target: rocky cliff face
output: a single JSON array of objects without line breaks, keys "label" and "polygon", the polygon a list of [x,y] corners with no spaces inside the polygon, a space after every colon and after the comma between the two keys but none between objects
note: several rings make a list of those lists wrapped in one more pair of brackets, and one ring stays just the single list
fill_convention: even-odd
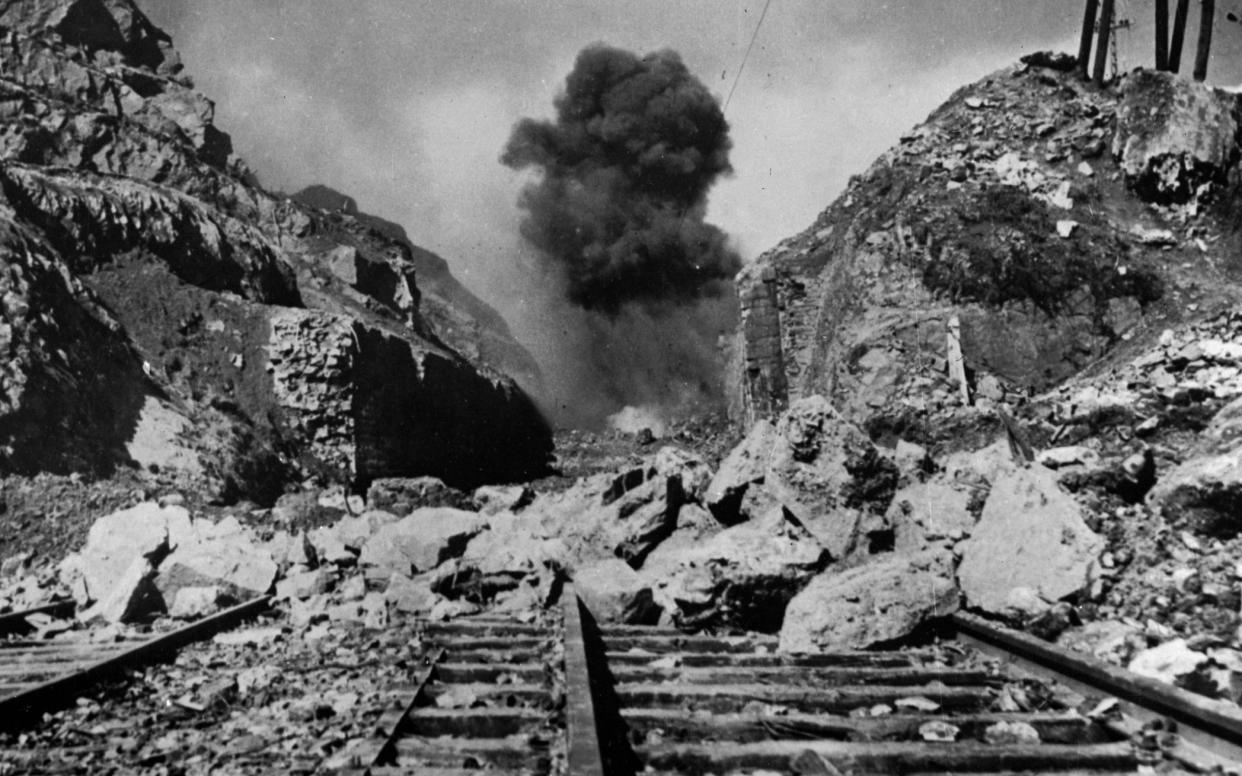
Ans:
[{"label": "rocky cliff face", "polygon": [[962,403],[961,385],[950,376],[955,345],[960,346],[970,402],[1011,403],[1054,386],[1175,320],[1229,301],[1237,287],[1236,230],[1228,213],[1237,174],[1237,98],[1163,73],[1136,71],[1115,88],[1096,90],[1057,66],[1069,61],[1039,55],[962,89],[873,164],[808,229],[763,255],[737,278],[743,313],[732,370],[736,413],[747,419],[770,416],[796,397],[823,393],[853,421],[951,410]]},{"label": "rocky cliff face", "polygon": [[534,389],[539,379],[530,357],[512,340],[499,316],[459,286],[440,259],[412,245],[399,227],[305,193],[292,199],[267,193],[232,151],[228,136],[213,125],[213,103],[194,90],[167,35],[153,26],[130,0],[0,0],[0,350],[0,469],[105,472],[119,465],[142,465],[169,477],[205,481],[223,498],[272,499],[288,480],[327,471],[366,481],[378,476],[428,474],[465,484],[517,478],[542,471],[551,449],[550,431],[517,380]]}]

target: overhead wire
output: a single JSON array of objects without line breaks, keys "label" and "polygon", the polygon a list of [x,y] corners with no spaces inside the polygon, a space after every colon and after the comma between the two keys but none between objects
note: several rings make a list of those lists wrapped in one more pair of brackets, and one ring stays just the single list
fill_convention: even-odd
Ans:
[{"label": "overhead wire", "polygon": [[761,27],[766,16],[772,0],[766,0],[763,8],[747,47],[732,84],[722,107],[722,113],[726,112],[732,98],[740,80],[742,73],[749,58]]}]

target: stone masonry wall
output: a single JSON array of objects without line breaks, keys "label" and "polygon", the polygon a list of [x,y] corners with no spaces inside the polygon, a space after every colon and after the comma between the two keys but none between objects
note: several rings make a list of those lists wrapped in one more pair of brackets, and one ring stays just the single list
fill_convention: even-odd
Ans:
[{"label": "stone masonry wall", "polygon": [[356,351],[352,326],[344,317],[316,311],[286,308],[273,313],[268,351],[276,401],[286,412],[286,420],[310,442],[311,452],[326,463],[345,471],[354,472],[355,448],[352,409],[354,395],[353,368]]}]

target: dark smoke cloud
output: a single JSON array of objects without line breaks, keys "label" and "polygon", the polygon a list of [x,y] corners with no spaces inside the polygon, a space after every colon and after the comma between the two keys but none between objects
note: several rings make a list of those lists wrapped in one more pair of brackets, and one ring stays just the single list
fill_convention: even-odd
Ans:
[{"label": "dark smoke cloud", "polygon": [[730,172],[728,126],[715,96],[686,68],[677,52],[665,50],[643,56],[597,43],[581,51],[563,93],[555,100],[556,121],[522,119],[514,128],[500,161],[513,169],[538,168],[543,176],[524,190],[519,203],[526,215],[520,231],[564,275],[569,300],[586,309],[615,316],[630,302],[652,310],[720,295],[742,263],[720,229],[704,222],[707,191],[720,176]]}]

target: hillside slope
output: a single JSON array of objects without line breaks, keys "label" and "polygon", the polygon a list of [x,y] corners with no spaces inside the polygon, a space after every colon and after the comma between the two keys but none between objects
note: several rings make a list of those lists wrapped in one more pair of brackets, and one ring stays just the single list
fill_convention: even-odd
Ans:
[{"label": "hillside slope", "polygon": [[770,414],[796,397],[823,393],[855,421],[902,412],[931,413],[961,404],[945,365],[950,322],[957,319],[970,392],[989,401],[1015,401],[1047,390],[1095,363],[1152,339],[1166,324],[1231,303],[1237,297],[1239,273],[1234,225],[1209,204],[1226,202],[1236,153],[1237,98],[1165,74],[1136,71],[1117,89],[1095,90],[1066,71],[1038,65],[1066,62],[1046,56],[1002,71],[960,90],[863,173],[805,230],[760,257],[737,278],[744,309],[733,371],[737,411],[751,418]]},{"label": "hillside slope", "polygon": [[[194,90],[167,35],[153,26],[130,0],[6,0],[0,3],[0,27],[6,49],[0,65],[0,297],[3,301],[0,345],[6,352],[0,386],[0,470],[107,473],[119,466],[142,466],[172,480],[205,483],[221,498],[269,501],[288,483],[316,473],[364,483],[381,476],[432,474],[462,485],[518,478],[543,471],[551,450],[551,434],[534,404],[512,378],[537,385],[530,361],[495,314],[468,294],[423,294],[420,250],[387,225],[267,193],[231,151],[230,138],[213,124],[213,103]],[[437,289],[455,284],[445,268],[430,280]]]}]

